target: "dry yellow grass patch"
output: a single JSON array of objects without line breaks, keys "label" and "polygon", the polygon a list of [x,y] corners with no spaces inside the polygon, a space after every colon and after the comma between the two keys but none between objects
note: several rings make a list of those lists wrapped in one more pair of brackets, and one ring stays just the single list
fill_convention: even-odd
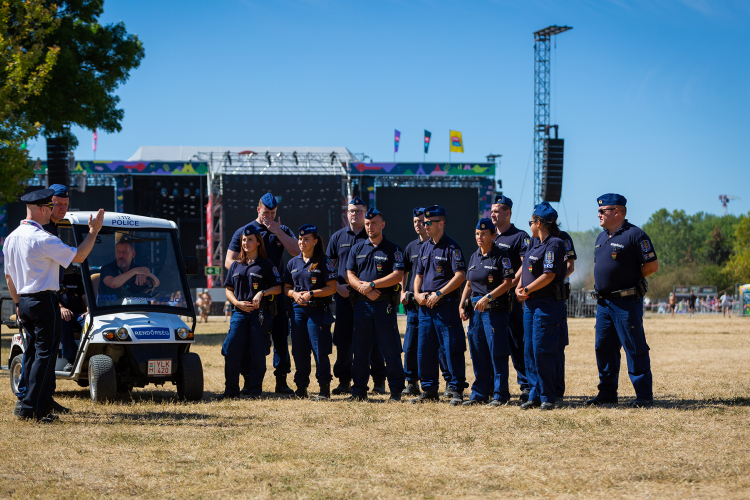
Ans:
[{"label": "dry yellow grass patch", "polygon": [[[74,410],[57,424],[41,425],[14,420],[7,372],[0,374],[0,424],[4,452],[0,457],[0,497],[76,497],[131,496],[152,498],[207,497],[362,498],[537,497],[562,498],[745,498],[750,497],[750,321],[718,318],[648,318],[645,323],[653,361],[656,409],[584,408],[580,402],[596,393],[597,375],[593,347],[593,319],[571,319],[567,364],[568,405],[552,412],[521,411],[515,404],[497,409],[451,407],[445,403],[386,405],[383,397],[373,397],[371,403],[344,403],[341,396],[328,403],[274,398],[270,356],[265,388],[269,398],[259,401],[209,402],[208,398],[223,391],[223,360],[219,352],[226,325],[219,321],[200,326],[196,350],[203,359],[206,381],[206,401],[195,404],[177,403],[173,388],[135,390],[129,399],[106,405],[93,405],[84,389],[71,382],[59,382],[57,399]],[[626,403],[633,394],[623,356],[620,396]],[[467,352],[467,373],[472,372]],[[309,391],[318,391],[314,381]]]}]

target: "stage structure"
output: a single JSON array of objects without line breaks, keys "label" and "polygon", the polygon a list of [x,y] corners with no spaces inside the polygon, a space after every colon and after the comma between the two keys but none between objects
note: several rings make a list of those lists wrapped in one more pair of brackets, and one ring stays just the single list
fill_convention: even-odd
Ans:
[{"label": "stage structure", "polygon": [[[544,201],[559,202],[561,197],[563,161],[563,139],[558,138],[558,126],[550,123],[551,86],[550,71],[551,54],[550,49],[550,44],[552,37],[573,28],[566,26],[552,26],[534,32],[535,41],[534,90],[534,204]],[[553,127],[555,131],[554,139],[550,135],[550,131]]]}]

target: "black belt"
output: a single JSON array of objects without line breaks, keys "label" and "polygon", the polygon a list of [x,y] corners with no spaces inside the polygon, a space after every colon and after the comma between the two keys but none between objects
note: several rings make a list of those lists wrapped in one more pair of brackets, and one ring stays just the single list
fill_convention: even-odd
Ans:
[{"label": "black belt", "polygon": [[55,290],[46,290],[44,291],[37,292],[31,293],[25,293],[19,294],[19,297],[34,297],[51,294],[56,294],[59,292]]},{"label": "black belt", "polygon": [[[373,300],[368,298],[366,295],[360,294],[359,294],[361,299],[370,302],[375,302],[390,301],[396,294],[392,294],[394,293],[388,294],[384,293],[381,291],[381,293],[377,298]],[[384,290],[382,289],[377,289],[379,290]],[[360,293],[358,292],[353,292],[356,293]]]},{"label": "black belt", "polygon": [[632,296],[639,296],[638,291],[635,287],[633,288],[626,289],[613,292],[601,292],[595,291],[590,294],[595,300],[602,299],[618,298]]},{"label": "black belt", "polygon": [[537,298],[542,298],[552,296],[557,296],[556,299],[561,300],[564,298],[564,283],[560,282],[559,283],[551,284],[546,286],[542,289],[528,294],[528,298],[536,299]]},{"label": "black belt", "polygon": [[[503,295],[497,298],[490,300],[487,304],[484,309],[486,311],[496,310],[497,311],[510,311],[510,303],[508,299],[509,298],[507,294],[503,294]],[[471,301],[473,304],[477,302],[472,299],[476,298],[482,299],[481,298],[486,296],[488,294],[474,294]]]}]

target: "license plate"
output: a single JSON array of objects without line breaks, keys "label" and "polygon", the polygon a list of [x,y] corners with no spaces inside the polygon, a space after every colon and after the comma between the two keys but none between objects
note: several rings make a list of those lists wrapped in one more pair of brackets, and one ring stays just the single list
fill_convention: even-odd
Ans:
[{"label": "license plate", "polygon": [[149,360],[148,365],[148,375],[161,376],[167,376],[172,374],[172,359],[167,359],[165,360]]}]

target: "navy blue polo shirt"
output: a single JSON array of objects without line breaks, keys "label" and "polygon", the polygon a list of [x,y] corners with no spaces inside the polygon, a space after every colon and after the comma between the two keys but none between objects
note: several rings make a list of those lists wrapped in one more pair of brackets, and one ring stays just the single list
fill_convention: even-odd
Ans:
[{"label": "navy blue polo shirt", "polygon": [[437,243],[431,238],[421,246],[419,257],[416,263],[414,273],[423,276],[422,281],[421,292],[428,292],[437,291],[449,282],[457,272],[464,272],[466,268],[465,262],[459,244],[445,233]]},{"label": "navy blue polo shirt", "polygon": [[312,260],[305,262],[301,254],[290,259],[287,264],[287,268],[284,277],[284,283],[291,286],[294,291],[310,291],[324,288],[329,281],[334,281],[338,278],[333,263],[328,257],[324,257],[325,262],[318,265],[313,265]]},{"label": "navy blue polo shirt", "polygon": [[599,292],[609,293],[635,287],[641,278],[641,265],[657,260],[657,256],[651,240],[645,232],[625,220],[621,228],[610,238],[608,231],[604,230],[597,236],[594,252],[594,269],[595,289]]},{"label": "navy blue polo shirt", "polygon": [[511,224],[508,230],[499,235],[495,236],[494,241],[495,245],[507,252],[511,260],[512,268],[516,270],[520,267],[528,245],[530,241],[529,235],[524,231]]},{"label": "navy blue polo shirt", "polygon": [[[237,229],[233,235],[228,248],[232,251],[237,252],[241,252],[241,243],[244,230],[249,226],[253,226],[258,229],[262,237],[267,257],[280,272],[283,272],[283,254],[285,249],[282,243],[276,235],[267,228],[256,220],[248,224]],[[291,237],[296,239],[296,237],[289,227],[281,224],[281,230]]]},{"label": "navy blue polo shirt", "polygon": [[420,250],[423,243],[419,237],[406,246],[404,253],[404,271],[409,273],[405,291],[410,292],[414,292],[414,281],[416,274],[414,270],[416,262],[419,257]]},{"label": "navy blue polo shirt", "polygon": [[60,282],[65,286],[66,292],[60,295],[59,298],[60,304],[70,310],[78,316],[84,312],[86,308],[83,298],[85,296],[85,292],[81,276],[76,273],[70,273],[64,275],[63,281]]},{"label": "navy blue polo shirt", "polygon": [[358,233],[354,233],[349,226],[347,226],[334,233],[329,242],[326,253],[331,260],[337,260],[338,284],[346,284],[347,259],[351,248],[358,242],[369,238],[364,228]]},{"label": "navy blue polo shirt", "polygon": [[573,242],[573,241],[569,234],[564,231],[560,231],[559,237],[563,242],[566,252],[567,260],[576,260],[577,256]]},{"label": "navy blue polo shirt", "polygon": [[471,255],[466,273],[466,277],[470,284],[473,294],[486,295],[499,286],[506,279],[513,279],[516,275],[507,251],[494,246],[486,256],[482,255],[481,249],[477,249],[475,253]]},{"label": "navy blue polo shirt", "polygon": [[404,258],[400,247],[383,236],[383,238],[379,245],[375,246],[369,239],[356,243],[348,254],[347,271],[352,271],[362,282],[370,282],[388,275],[395,271],[404,271]]},{"label": "navy blue polo shirt", "polygon": [[523,264],[521,282],[524,287],[529,285],[544,273],[555,273],[555,276],[551,284],[564,281],[566,268],[566,253],[563,241],[557,237],[549,236],[542,242],[535,238],[527,249],[523,260]]},{"label": "navy blue polo shirt", "polygon": [[252,301],[253,297],[260,291],[268,289],[281,284],[281,277],[279,271],[269,259],[259,258],[249,264],[238,261],[234,261],[230,267],[224,284],[226,288],[233,290],[235,296],[238,301]]}]

